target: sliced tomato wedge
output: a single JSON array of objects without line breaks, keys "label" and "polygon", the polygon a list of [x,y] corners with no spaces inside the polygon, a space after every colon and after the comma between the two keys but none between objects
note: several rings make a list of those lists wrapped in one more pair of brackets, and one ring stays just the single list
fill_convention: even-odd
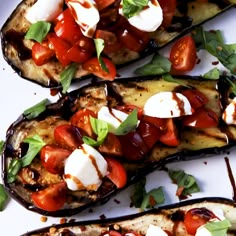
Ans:
[{"label": "sliced tomato wedge", "polygon": [[166,122],[166,127],[163,134],[162,134],[159,141],[168,146],[178,146],[180,143],[180,139],[178,134],[178,130],[172,118],[168,118]]},{"label": "sliced tomato wedge", "polygon": [[35,42],[33,46],[32,47],[32,58],[34,62],[37,66],[41,66],[48,62],[55,54],[54,50],[51,50],[46,43],[42,43]]},{"label": "sliced tomato wedge", "polygon": [[54,184],[42,190],[35,192],[32,193],[31,198],[35,206],[41,209],[48,211],[56,211],[61,209],[65,203],[66,201],[67,188],[65,182],[59,182],[61,183]]},{"label": "sliced tomato wedge", "polygon": [[176,42],[171,49],[170,56],[170,60],[172,64],[172,73],[176,73],[183,72],[191,71],[194,67],[196,63],[197,56],[195,43],[193,39],[190,35],[187,35],[177,40]]},{"label": "sliced tomato wedge", "polygon": [[95,138],[95,135],[92,129],[92,127],[90,121],[90,116],[94,117],[95,118],[97,117],[95,113],[91,110],[87,109],[80,109],[82,110],[78,110],[71,118],[70,121],[72,125],[78,127],[82,132],[82,136],[86,135],[87,136],[94,138]]},{"label": "sliced tomato wedge", "polygon": [[192,108],[195,110],[203,106],[208,103],[208,98],[200,91],[196,89],[186,89],[180,92],[185,96],[186,96],[190,103]]},{"label": "sliced tomato wedge", "polygon": [[83,143],[82,138],[80,131],[77,127],[67,124],[57,126],[54,130],[54,137],[57,144],[62,147],[71,150],[73,150],[77,148]]},{"label": "sliced tomato wedge", "polygon": [[60,147],[56,145],[50,145],[48,144],[43,147],[40,152],[40,156],[41,162],[44,168],[49,172],[53,174],[63,174],[64,168],[64,162],[66,159],[71,153],[71,151]]},{"label": "sliced tomato wedge", "polygon": [[100,152],[106,155],[111,156],[122,156],[122,147],[120,142],[117,136],[109,132],[104,142],[98,148]]},{"label": "sliced tomato wedge", "polygon": [[189,234],[194,235],[195,235],[198,228],[203,225],[207,223],[210,219],[215,218],[215,215],[210,211],[205,208],[193,208],[186,212],[184,218],[184,224],[186,229]]},{"label": "sliced tomato wedge", "polygon": [[83,69],[92,73],[98,77],[103,79],[106,80],[114,80],[116,76],[116,68],[113,62],[110,60],[106,58],[102,58],[105,64],[107,69],[108,69],[108,72],[104,71],[100,65],[98,60],[97,57],[95,57],[90,59],[82,65]]},{"label": "sliced tomato wedge", "polygon": [[200,128],[204,128],[217,127],[219,120],[219,119],[216,113],[212,110],[208,108],[202,107],[196,110],[195,110],[193,114],[188,116],[183,117],[182,123],[184,126],[188,126]]},{"label": "sliced tomato wedge", "polygon": [[163,13],[163,20],[162,25],[163,27],[167,27],[171,24],[176,8],[177,5],[176,0],[167,0],[169,1],[163,0],[158,0],[159,3],[162,9]]},{"label": "sliced tomato wedge", "polygon": [[115,0],[95,0],[98,10],[100,11],[109,6],[115,2]]},{"label": "sliced tomato wedge", "polygon": [[126,170],[122,164],[117,160],[113,158],[109,157],[104,158],[106,159],[108,166],[108,173],[107,177],[115,184],[117,188],[122,188],[126,185],[127,181],[127,174]]}]

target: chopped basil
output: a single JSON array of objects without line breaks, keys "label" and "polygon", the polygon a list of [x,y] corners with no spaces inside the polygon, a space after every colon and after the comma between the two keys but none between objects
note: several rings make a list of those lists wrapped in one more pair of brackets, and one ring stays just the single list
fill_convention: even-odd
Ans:
[{"label": "chopped basil", "polygon": [[109,73],[109,71],[101,56],[101,54],[104,48],[104,40],[99,38],[95,39],[94,40],[95,46],[97,54],[98,61],[102,69],[103,70],[108,73]]},{"label": "chopped basil", "polygon": [[194,39],[197,47],[199,49],[203,49],[207,50],[210,54],[216,57],[232,74],[236,74],[236,44],[225,44],[223,36],[220,30],[218,30],[204,31],[202,27],[198,27],[192,34]]},{"label": "chopped basil", "polygon": [[25,40],[26,39],[34,40],[40,43],[42,42],[47,35],[50,30],[51,26],[52,25],[48,22],[43,21],[39,21],[31,25],[25,36]]},{"label": "chopped basil", "polygon": [[214,68],[208,71],[208,72],[203,75],[203,78],[211,80],[218,80],[220,77],[220,70],[218,68]]},{"label": "chopped basil", "polygon": [[71,84],[72,79],[74,78],[78,67],[79,66],[75,63],[71,63],[70,65],[66,67],[66,68],[60,75],[60,79],[62,87],[63,88],[62,93],[64,93],[65,94],[69,88]]},{"label": "chopped basil", "polygon": [[21,159],[12,159],[9,165],[8,172],[8,182],[11,183],[15,181],[17,173],[18,173],[21,168],[26,166],[30,165],[33,160],[38,153],[45,144],[41,137],[37,135],[33,135],[35,136],[27,138],[22,142],[30,144],[27,152]]},{"label": "chopped basil", "polygon": [[171,74],[167,73],[165,74],[163,74],[162,77],[165,81],[169,82],[173,82],[179,84],[183,86],[187,87],[189,86],[185,83],[181,82],[181,81],[174,78]]},{"label": "chopped basil", "polygon": [[146,182],[146,178],[143,178],[142,180],[134,185],[134,191],[131,197],[132,202],[136,208],[140,208],[143,210],[154,207],[157,205],[164,203],[165,199],[162,187],[155,188],[148,192],[146,192],[145,187]]},{"label": "chopped basil", "polygon": [[4,143],[5,142],[1,140],[0,143],[0,155],[3,151]]},{"label": "chopped basil", "polygon": [[0,186],[0,211],[3,211],[6,203],[8,199],[8,196],[5,190],[3,185],[1,183]]},{"label": "chopped basil", "polygon": [[130,18],[131,17],[138,14],[144,7],[148,5],[149,0],[122,0],[122,10],[123,14],[126,18]]},{"label": "chopped basil", "polygon": [[200,191],[200,189],[195,179],[192,175],[187,174],[182,170],[170,170],[169,168],[168,173],[173,182],[177,184],[178,188],[176,194],[179,198],[182,198],[187,196],[190,194],[195,193]]},{"label": "chopped basil", "polygon": [[94,140],[89,137],[85,136],[83,136],[83,139],[84,143],[85,143],[92,146],[98,146],[102,144],[107,136],[108,132],[108,123],[102,120],[97,119],[91,116],[90,117],[90,121],[92,128],[94,132],[97,136],[97,140]]},{"label": "chopped basil", "polygon": [[48,101],[49,100],[45,99],[35,105],[25,110],[23,113],[26,117],[26,118],[30,120],[31,119],[35,118],[40,114],[46,110],[46,105]]},{"label": "chopped basil", "polygon": [[210,230],[211,235],[214,236],[222,236],[226,235],[228,230],[231,226],[231,224],[229,220],[225,219],[221,221],[210,221],[206,223],[205,227],[209,232]]},{"label": "chopped basil", "polygon": [[124,135],[134,130],[137,126],[138,120],[137,113],[137,109],[134,109],[128,116],[119,126],[116,130],[115,133],[117,135]]},{"label": "chopped basil", "polygon": [[136,69],[135,72],[136,74],[143,75],[161,75],[167,73],[169,73],[171,69],[171,63],[167,58],[162,56],[158,54],[155,54],[152,59],[151,62],[146,64],[141,67]]}]

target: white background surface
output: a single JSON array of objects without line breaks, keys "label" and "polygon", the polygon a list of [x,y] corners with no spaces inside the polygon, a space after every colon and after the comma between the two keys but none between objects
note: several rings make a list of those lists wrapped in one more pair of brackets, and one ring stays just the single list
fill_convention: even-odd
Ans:
[{"label": "white background surface", "polygon": [[[46,97],[52,101],[57,99],[57,97],[51,97],[49,90],[22,79],[16,74],[4,60],[2,56],[2,52],[0,52],[0,140],[5,140],[5,133],[10,124],[17,119],[20,114],[26,109],[37,103]],[[173,169],[182,169],[196,177],[197,181],[201,188],[201,192],[192,195],[192,199],[205,196],[218,196],[232,198],[233,194],[226,167],[224,158],[226,155],[222,155],[193,161],[175,163],[168,166]],[[24,208],[13,200],[10,200],[4,211],[0,212],[0,235],[17,236],[31,230],[38,228],[47,226],[53,223],[59,223],[61,218],[56,218],[48,217],[47,222],[40,222],[41,215],[29,211]],[[70,218],[78,220],[96,219],[103,214],[107,217],[119,216],[131,213],[138,212],[134,208],[130,208],[130,195],[133,189],[132,186],[113,198],[106,204],[102,206],[94,208],[92,213],[86,210]],[[233,9],[223,15],[211,21],[205,25],[205,29],[218,29],[223,30],[226,39],[228,43],[236,43],[236,32],[235,28],[236,22],[235,13],[236,15],[236,9]],[[176,186],[172,184],[165,172],[159,171],[155,171],[147,177],[147,191],[155,187],[164,186],[165,196],[166,200],[165,204],[178,202],[178,198],[175,196]],[[15,7],[19,0],[0,0],[0,28]],[[206,72],[212,67],[211,63],[217,59],[212,58],[201,51],[198,55],[201,59],[201,63],[194,68],[192,74],[200,75]],[[236,151],[230,153],[230,163],[236,180]],[[126,68],[119,71],[123,75],[131,75]],[[167,55],[169,50],[166,49],[161,52]],[[143,64],[140,61],[137,65]],[[115,202],[117,199],[120,203]]]}]

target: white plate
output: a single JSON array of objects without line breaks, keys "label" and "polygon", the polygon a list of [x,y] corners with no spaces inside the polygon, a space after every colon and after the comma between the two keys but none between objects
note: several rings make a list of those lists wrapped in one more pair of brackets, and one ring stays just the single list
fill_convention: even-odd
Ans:
[{"label": "white plate", "polygon": [[[5,134],[8,127],[24,110],[40,101],[46,97],[54,102],[58,97],[52,97],[49,90],[22,79],[18,76],[4,60],[1,51],[0,58],[0,140],[5,140]],[[223,155],[201,159],[193,161],[173,163],[167,166],[174,169],[182,169],[195,176],[201,188],[201,192],[192,195],[189,199],[208,196],[233,198],[233,190],[229,179],[225,161],[225,156],[229,157],[231,166],[236,180],[236,151],[232,151],[231,154]],[[16,236],[37,228],[45,227],[54,223],[59,223],[62,218],[56,218],[48,217],[47,222],[41,222],[41,215],[29,211],[25,209],[13,200],[10,200],[4,211],[0,212],[0,232],[10,236]],[[133,188],[132,186],[127,189],[116,196],[104,205],[93,209],[93,213],[87,210],[70,218],[78,220],[96,219],[103,215],[107,217],[112,217],[137,212],[138,209],[130,208],[130,195]],[[226,39],[228,43],[236,43],[236,32],[235,30],[236,18],[235,19],[236,9],[232,9],[219,17],[205,24],[206,29],[218,29],[223,30]],[[166,200],[165,204],[171,203],[180,201],[175,195],[176,185],[172,184],[165,172],[161,171],[156,171],[148,175],[147,180],[147,190],[161,186],[164,186]],[[20,0],[0,0],[0,28]],[[197,65],[191,73],[198,75],[207,72],[212,66],[212,62],[217,60],[202,52],[200,52],[201,63]],[[132,75],[132,70],[128,68],[120,70],[121,75]],[[169,49],[164,49],[162,53],[167,55]],[[141,64],[141,62],[137,62],[137,66]]]}]

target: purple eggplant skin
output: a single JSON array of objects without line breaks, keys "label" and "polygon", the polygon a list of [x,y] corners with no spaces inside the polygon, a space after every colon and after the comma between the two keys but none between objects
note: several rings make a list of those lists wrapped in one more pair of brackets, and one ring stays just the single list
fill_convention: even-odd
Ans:
[{"label": "purple eggplant skin", "polygon": [[[148,96],[161,91],[177,91],[183,87],[178,83],[168,82],[157,76],[148,77],[126,78],[114,81],[98,81],[71,92],[62,96],[57,102],[47,105],[46,110],[37,117],[33,119],[29,120],[22,114],[9,128],[7,132],[2,161],[2,172],[3,182],[7,190],[12,197],[27,209],[43,215],[54,216],[68,216],[73,215],[85,209],[98,204],[103,204],[119,191],[115,186],[108,178],[104,178],[103,183],[98,190],[94,192],[82,191],[72,191],[68,192],[68,198],[71,202],[67,202],[66,206],[60,210],[53,212],[40,209],[33,205],[30,197],[32,192],[45,187],[43,183],[38,180],[32,182],[25,182],[20,179],[12,183],[8,183],[8,165],[11,160],[17,158],[21,158],[27,150],[23,142],[25,138],[33,135],[38,132],[43,140],[47,143],[53,138],[52,130],[59,124],[68,123],[71,116],[78,110],[85,108],[97,111],[104,105],[112,107],[128,104],[132,104],[142,108]],[[209,105],[219,116],[219,126],[211,129],[203,129],[185,128],[181,129],[182,138],[181,143],[178,147],[169,147],[157,142],[154,147],[142,161],[129,162],[124,160],[124,165],[128,175],[128,181],[126,187],[136,182],[144,176],[153,171],[162,167],[167,163],[192,159],[225,152],[230,150],[235,145],[236,137],[236,126],[228,126],[221,121],[222,112],[227,104],[229,103],[231,94],[229,85],[223,76],[218,80],[207,80],[200,77],[180,76],[175,78],[187,85],[198,89],[206,95],[209,100]],[[48,176],[46,170],[41,174],[42,168],[38,170],[36,165],[30,166],[26,168],[26,173],[33,173],[36,179],[45,178],[54,178],[54,176]],[[40,157],[35,157],[36,164]]]},{"label": "purple eggplant skin", "polygon": [[126,232],[136,232],[145,235],[147,229],[150,224],[153,224],[162,227],[177,236],[190,236],[184,231],[179,232],[173,225],[179,226],[183,221],[183,215],[188,209],[203,207],[209,210],[213,210],[222,209],[226,218],[231,222],[232,227],[228,230],[227,235],[236,235],[236,203],[232,200],[224,198],[209,197],[207,198],[202,198],[184,201],[164,206],[139,213],[114,218],[83,221],[76,221],[62,224],[58,224],[24,233],[22,236],[56,236],[67,235],[73,236],[77,235],[84,236],[101,236],[103,232],[114,229]]},{"label": "purple eggplant skin", "polygon": [[[1,45],[4,58],[13,69],[23,78],[43,86],[51,88],[60,87],[60,74],[65,68],[56,60],[52,60],[44,65],[42,66],[36,66],[33,61],[31,55],[32,41],[23,39],[30,25],[28,21],[24,17],[25,13],[29,7],[31,7],[35,0],[23,0],[16,8],[5,22],[1,30]],[[145,57],[155,52],[171,42],[175,39],[190,31],[194,27],[199,25],[219,15],[235,6],[235,0],[214,0],[204,3],[194,0],[189,1],[177,0],[177,10],[172,23],[169,27],[165,29],[161,27],[155,32],[151,33],[150,38],[150,42],[147,48],[143,51],[139,53],[125,49],[107,56],[111,57],[110,58],[117,66],[119,68]],[[88,71],[83,70],[82,66],[79,65],[74,81],[87,78],[90,75]]]}]

